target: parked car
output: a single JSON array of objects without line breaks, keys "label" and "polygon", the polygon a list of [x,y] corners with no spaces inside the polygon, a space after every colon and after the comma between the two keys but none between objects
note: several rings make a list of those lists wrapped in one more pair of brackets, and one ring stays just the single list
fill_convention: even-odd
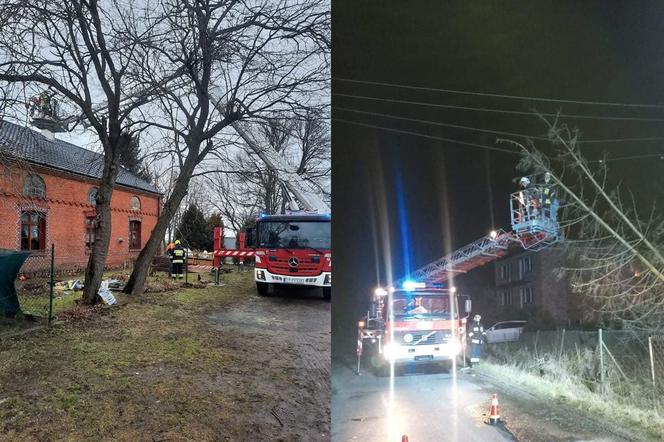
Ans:
[{"label": "parked car", "polygon": [[487,340],[488,343],[492,343],[516,341],[518,340],[527,322],[524,320],[516,320],[512,321],[498,322],[486,330]]}]

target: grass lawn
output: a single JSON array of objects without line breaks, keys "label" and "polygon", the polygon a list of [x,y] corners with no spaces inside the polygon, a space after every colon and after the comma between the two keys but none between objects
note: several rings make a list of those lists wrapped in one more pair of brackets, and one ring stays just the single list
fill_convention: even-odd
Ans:
[{"label": "grass lawn", "polygon": [[224,275],[225,287],[184,288],[175,292],[149,293],[138,299],[117,295],[121,305],[101,308],[92,318],[68,322],[22,335],[0,340],[0,434],[4,440],[215,440],[236,422],[246,400],[246,393],[225,387],[218,379],[220,375],[240,361],[241,353],[222,345],[217,331],[206,326],[204,318],[208,312],[222,310],[230,304],[253,296],[254,288],[251,273]]}]

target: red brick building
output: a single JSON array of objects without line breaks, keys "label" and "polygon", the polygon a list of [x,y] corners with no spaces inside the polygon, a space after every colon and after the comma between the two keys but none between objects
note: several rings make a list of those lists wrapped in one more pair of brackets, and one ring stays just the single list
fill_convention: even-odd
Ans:
[{"label": "red brick building", "polygon": [[[95,213],[95,194],[103,166],[102,155],[41,133],[6,121],[0,121],[0,225],[2,229],[0,248],[32,251],[23,269],[38,270],[47,264],[51,243],[56,247],[56,267],[60,269],[79,269],[86,265],[94,238],[92,227]],[[111,203],[112,217],[112,233],[107,263],[110,268],[126,265],[135,258],[155,226],[160,210],[160,194],[154,186],[122,168],[117,180]]]}]

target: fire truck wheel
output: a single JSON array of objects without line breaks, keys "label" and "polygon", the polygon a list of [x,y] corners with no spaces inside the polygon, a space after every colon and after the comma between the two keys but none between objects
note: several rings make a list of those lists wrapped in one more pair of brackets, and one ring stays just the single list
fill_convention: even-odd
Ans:
[{"label": "fire truck wheel", "polygon": [[269,283],[260,282],[256,282],[257,291],[260,296],[269,296],[270,287]]},{"label": "fire truck wheel", "polygon": [[326,301],[330,301],[331,299],[331,287],[323,287],[323,296]]}]

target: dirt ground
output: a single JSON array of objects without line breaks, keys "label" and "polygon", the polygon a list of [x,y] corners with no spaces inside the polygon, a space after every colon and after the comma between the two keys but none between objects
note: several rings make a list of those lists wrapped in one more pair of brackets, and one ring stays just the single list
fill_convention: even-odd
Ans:
[{"label": "dirt ground", "polygon": [[329,440],[330,416],[329,360],[330,356],[330,304],[322,300],[317,292],[286,292],[274,297],[262,298],[256,296],[251,273],[225,275],[226,286],[201,289],[186,288],[175,292],[149,294],[137,300],[120,297],[120,306],[105,307],[90,319],[80,319],[0,341],[0,440],[21,441],[79,440],[148,441],[306,441]]}]

